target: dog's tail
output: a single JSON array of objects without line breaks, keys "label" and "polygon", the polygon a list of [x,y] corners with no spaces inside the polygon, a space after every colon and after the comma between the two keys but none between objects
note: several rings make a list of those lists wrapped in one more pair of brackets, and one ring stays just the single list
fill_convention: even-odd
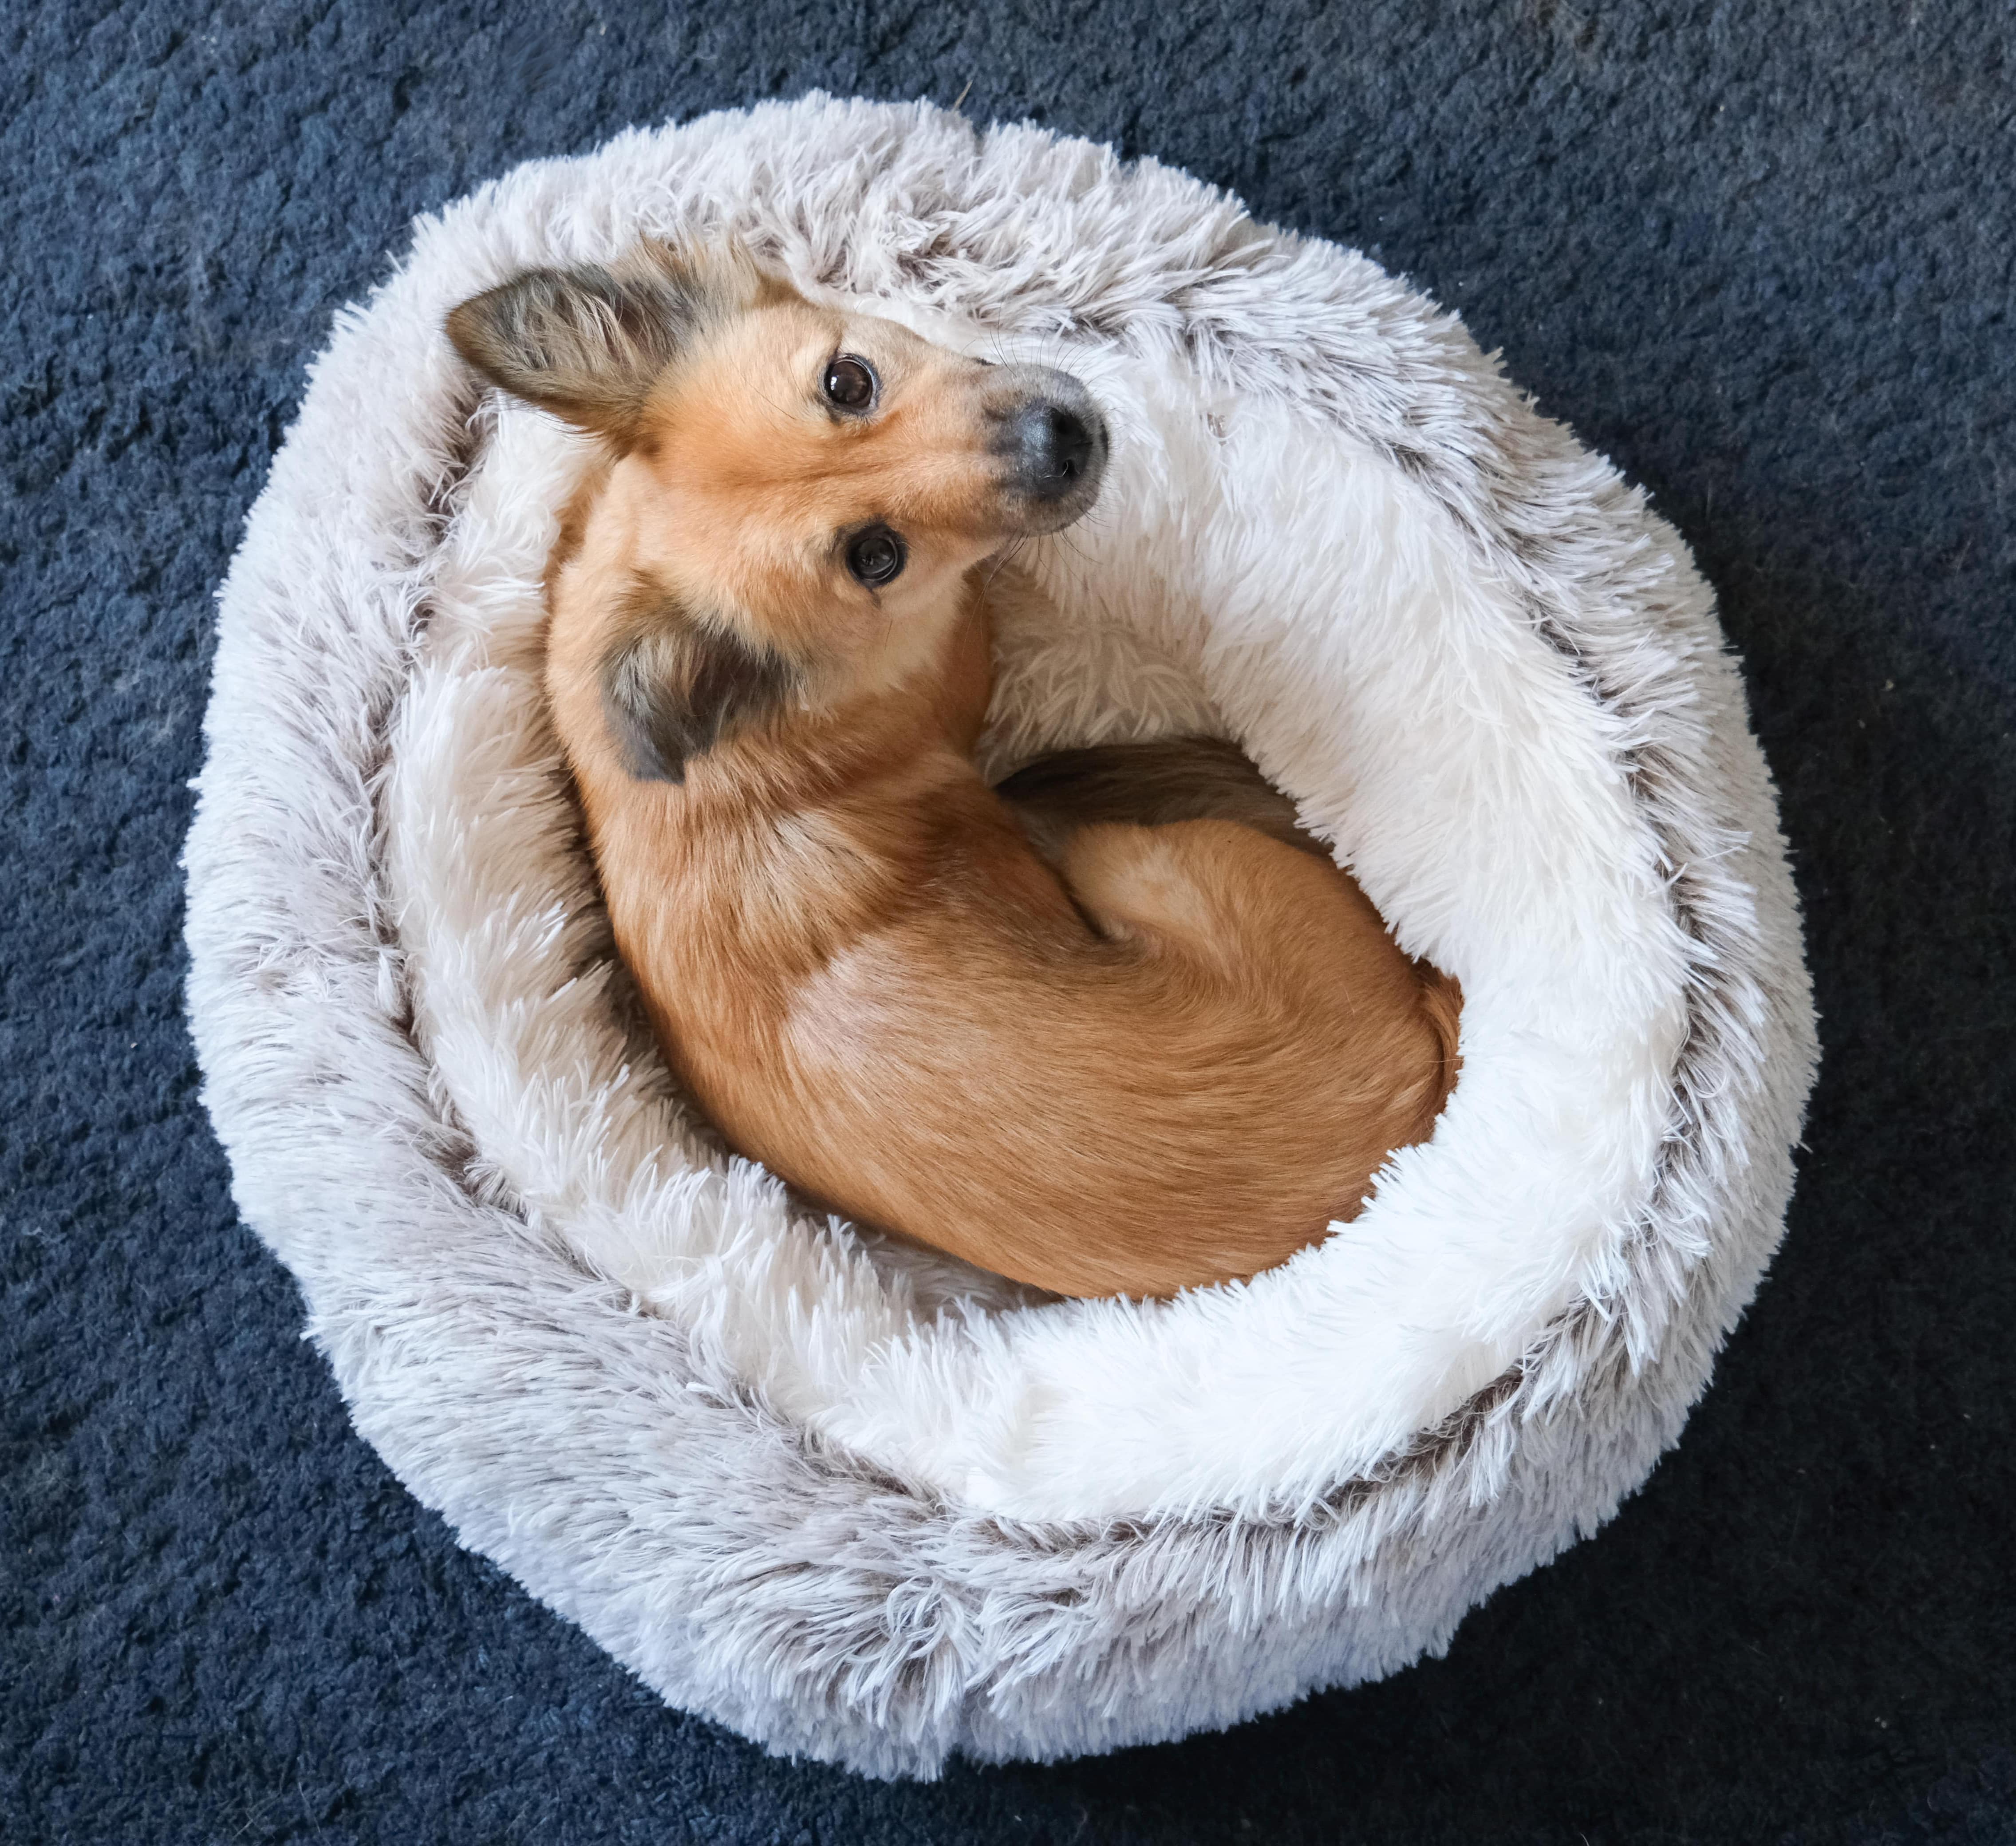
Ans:
[{"label": "dog's tail", "polygon": [[1193,819],[1221,819],[1244,824],[1286,844],[1331,862],[1330,851],[1298,823],[1293,804],[1230,742],[1200,736],[1181,736],[1143,742],[1100,745],[1062,751],[1024,766],[995,786],[998,794],[1046,833],[1106,822],[1152,826]]}]

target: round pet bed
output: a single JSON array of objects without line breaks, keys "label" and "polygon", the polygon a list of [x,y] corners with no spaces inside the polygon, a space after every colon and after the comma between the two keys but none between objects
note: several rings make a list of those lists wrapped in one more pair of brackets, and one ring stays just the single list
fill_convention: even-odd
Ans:
[{"label": "round pet bed", "polygon": [[[1453,319],[1355,254],[1255,225],[1233,201],[1172,171],[1024,127],[981,133],[938,110],[811,99],[623,136],[589,158],[532,163],[422,225],[398,273],[338,325],[225,584],[200,804],[187,852],[193,1025],[240,1209],[295,1275],[358,1427],[420,1499],[662,1693],[768,1744],[885,1774],[932,1774],[948,1756],[1056,1758],[1217,1726],[1443,1649],[1467,1608],[1597,1527],[1672,1441],[1778,1239],[1815,1049],[1809,995],[1772,792],[1706,591],[1676,536],[1611,469],[1521,402]],[[1067,365],[1108,410],[1114,461],[1096,513],[1006,575],[990,768],[1070,743],[1203,729],[1235,737],[1355,873],[1404,945],[1463,983],[1463,1075],[1431,1142],[1397,1154],[1362,1215],[1275,1272],[1165,1303],[1055,1302],[820,1217],[722,1144],[675,1092],[614,957],[538,687],[542,567],[584,446],[549,417],[482,391],[441,332],[450,306],[529,264],[613,258],[638,237],[737,240],[814,297],[859,300],[952,345]]]}]

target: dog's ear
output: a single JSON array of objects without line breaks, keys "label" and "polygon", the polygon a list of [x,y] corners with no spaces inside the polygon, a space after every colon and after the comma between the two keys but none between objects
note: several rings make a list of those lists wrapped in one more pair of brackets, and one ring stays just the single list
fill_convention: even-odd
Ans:
[{"label": "dog's ear", "polygon": [[689,266],[661,246],[643,245],[614,265],[535,269],[460,304],[448,315],[447,332],[463,358],[500,387],[626,448],[633,439],[639,418],[653,385],[706,323],[744,302],[755,281],[740,261]]},{"label": "dog's ear", "polygon": [[774,653],[754,648],[724,624],[697,617],[664,593],[640,591],[602,664],[601,686],[605,714],[632,775],[639,779],[683,783],[688,762],[776,710],[797,693],[801,677],[790,663]]}]

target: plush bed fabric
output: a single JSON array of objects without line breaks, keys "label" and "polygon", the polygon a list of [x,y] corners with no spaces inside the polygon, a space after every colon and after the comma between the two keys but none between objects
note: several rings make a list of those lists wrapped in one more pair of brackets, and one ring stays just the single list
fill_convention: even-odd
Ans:
[{"label": "plush bed fabric", "polygon": [[[1903,39],[1845,95],[1800,31],[1762,43],[1539,17],[1443,23],[1427,52],[1397,22],[1363,69],[1290,21],[1276,45],[1151,41],[1202,119],[1224,122],[1216,166],[1160,113],[1135,142],[1236,181],[1266,209],[1352,241],[1415,240],[1395,255],[1514,344],[1514,370],[1679,508],[1752,664],[1856,1081],[1808,1138],[1830,1214],[1777,1341],[1732,1375],[1649,1497],[1594,1549],[1501,1600],[1459,1637],[1456,1657],[1373,1693],[1171,1754],[868,1798],[812,1772],[778,1771],[597,1686],[592,1656],[440,1549],[437,1529],[386,1499],[280,1330],[297,1313],[247,1250],[219,1268],[216,1170],[163,1034],[174,1024],[172,838],[164,756],[201,696],[191,622],[237,515],[249,441],[327,312],[398,229],[354,236],[341,204],[382,181],[358,150],[416,145],[470,180],[554,142],[513,117],[496,158],[469,163],[451,121],[504,110],[504,92],[560,127],[557,145],[596,139],[592,77],[633,67],[641,41],[377,36],[342,14],[250,34],[152,35],[142,15],[56,32],[23,67],[56,76],[13,121],[33,183],[15,326],[41,327],[16,376],[28,596],[11,597],[33,876],[20,882],[9,1022],[27,1042],[11,1141],[26,1234],[10,1247],[21,1465],[9,1478],[30,1835],[434,1832],[450,1785],[476,1835],[606,1836],[623,1818],[721,1837],[1837,1828],[1856,1812],[1989,1813],[2006,1716],[2007,1601],[1978,1559],[2007,1480],[1993,1438],[2006,1063],[1996,1057],[2007,873],[1993,478],[1997,241],[1967,200],[1969,124],[1988,107],[1980,45]],[[1245,57],[1271,71],[1252,132],[1208,102]],[[1667,225],[1633,215],[1689,183],[1762,214],[1675,212]],[[541,1769],[540,1787],[499,1769],[481,1738],[506,1724]],[[470,1686],[556,1687],[521,1722]],[[715,25],[693,68],[768,41]],[[342,284],[299,305],[324,253],[350,250]],[[924,56],[938,28],[887,27],[887,56]],[[1481,316],[1463,285],[1494,261],[1505,303]],[[1347,157],[1332,99],[1387,150]],[[1118,51],[1049,67],[1095,88]],[[333,137],[307,92],[357,99]],[[342,1608],[335,1650],[311,1639],[316,1607]],[[1793,85],[1804,112],[1766,112],[1768,82]],[[1790,212],[1860,186],[1856,213]],[[551,1729],[574,1712],[614,1754]],[[1361,1740],[1340,1756],[1321,1740],[1345,1717]],[[1671,158],[1625,171],[1621,149],[1658,147]]]},{"label": "plush bed fabric", "polygon": [[[981,134],[945,111],[814,98],[618,139],[590,157],[531,164],[420,227],[412,254],[326,354],[225,586],[202,796],[188,849],[193,1033],[240,1209],[294,1271],[358,1426],[423,1501],[664,1692],[777,1747],[880,1773],[936,1773],[949,1753],[1050,1758],[1216,1726],[1441,1649],[1471,1602],[1595,1528],[1671,1441],[1777,1240],[1815,1048],[1795,910],[1768,784],[1701,580],[1640,497],[1521,404],[1453,323],[1359,257],[1262,229],[1194,180],[1028,127]],[[986,754],[1001,765],[1110,736],[1228,727],[1349,862],[1402,941],[1462,981],[1463,1070],[1430,1142],[1397,1154],[1349,1229],[1249,1283],[1157,1303],[1034,1304],[829,1228],[718,1145],[637,1039],[540,696],[542,567],[587,448],[546,416],[488,403],[445,340],[447,309],[526,264],[612,260],[641,233],[677,243],[727,236],[815,295],[866,301],[971,350],[1048,354],[1084,376],[1110,417],[1114,456],[1096,519],[1020,560]]]}]

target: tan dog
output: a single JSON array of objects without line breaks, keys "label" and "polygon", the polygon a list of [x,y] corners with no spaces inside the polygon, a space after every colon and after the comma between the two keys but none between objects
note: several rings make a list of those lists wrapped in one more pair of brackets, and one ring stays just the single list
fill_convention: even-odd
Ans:
[{"label": "tan dog", "polygon": [[548,574],[549,700],[581,797],[617,939],[675,1067],[730,1143],[838,1211],[1064,1294],[1161,1296],[1274,1265],[1355,1212],[1389,1150],[1427,1135],[1454,1078],[1458,999],[1453,983],[1402,955],[1363,894],[1294,829],[1291,812],[1229,747],[1194,743],[1071,754],[989,789],[971,757],[991,689],[988,623],[977,567],[1017,537],[1064,527],[1093,503],[1107,452],[1105,423],[1082,386],[1064,373],[959,357],[887,322],[817,308],[733,257],[688,263],[647,246],[614,268],[532,272],[458,307],[448,321],[454,343],[489,380],[603,438],[606,452],[567,513]]}]

